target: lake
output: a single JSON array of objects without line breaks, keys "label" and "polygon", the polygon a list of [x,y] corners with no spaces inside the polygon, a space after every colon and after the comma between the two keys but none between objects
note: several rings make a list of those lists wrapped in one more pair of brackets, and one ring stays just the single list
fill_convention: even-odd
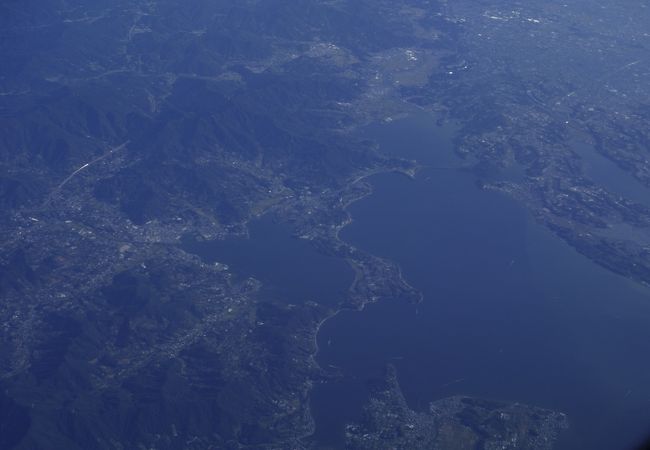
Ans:
[{"label": "lake", "polygon": [[575,139],[572,143],[571,148],[580,156],[583,161],[586,175],[611,193],[615,195],[621,196],[647,207],[650,206],[650,190],[630,174],[618,166],[617,164],[598,152],[594,145],[579,139]]},{"label": "lake", "polygon": [[[370,305],[363,311],[343,311],[324,324],[318,337],[320,351],[316,358],[323,367],[336,366],[344,376],[339,380],[315,386],[311,405],[316,424],[314,443],[320,448],[343,448],[344,424],[357,420],[367,399],[367,381],[380,376],[387,363],[394,363],[404,393],[412,409],[421,410],[434,400],[458,394],[531,404],[568,413],[571,426],[557,448],[626,449],[650,429],[650,292],[642,286],[602,269],[536,223],[518,203],[499,193],[480,189],[475,177],[453,153],[453,140],[458,128],[453,124],[439,124],[435,117],[424,113],[388,123],[375,124],[362,130],[365,136],[378,142],[384,152],[420,161],[425,167],[414,180],[393,173],[371,177],[374,193],[349,207],[355,221],[340,232],[342,238],[357,247],[400,263],[405,279],[425,295],[422,303],[414,306],[398,298]],[[264,218],[250,224],[250,239],[204,242],[185,240],[183,247],[207,260],[226,263],[243,276],[254,276],[265,283],[264,298],[291,303],[313,300],[333,306],[342,301],[354,275],[344,261],[319,254],[308,241],[293,238],[287,227]]]},{"label": "lake", "polygon": [[438,126],[434,117],[423,115],[369,128],[364,133],[388,153],[417,159],[427,166],[413,181],[397,175],[381,175],[371,178],[375,193],[350,207],[354,222],[343,230],[340,237],[358,247],[400,263],[406,280],[424,293],[424,301],[416,306],[395,300],[371,305],[361,312],[343,312],[321,327],[318,362],[339,367],[345,376],[341,381],[316,387],[311,407],[317,424],[316,441],[324,448],[341,448],[344,424],[357,418],[366,399],[366,383],[389,363],[395,364],[406,399],[413,409],[424,409],[430,401],[457,394],[524,403],[567,412],[571,425],[558,448],[625,449],[650,430],[650,292],[642,286],[602,269],[534,222],[520,205],[501,194],[480,189],[473,174],[457,168],[463,164],[454,158],[450,125]]},{"label": "lake", "polygon": [[254,277],[263,283],[262,298],[288,304],[298,304],[313,301],[330,306],[335,306],[343,302],[354,277],[353,271],[345,261],[334,257],[326,256],[316,251],[309,241],[301,240],[294,237],[288,227],[273,221],[270,217],[264,217],[249,224],[249,238],[242,238],[225,240],[199,241],[187,235],[183,240],[182,246],[185,251],[198,255],[206,262],[211,263],[216,262],[228,264],[239,276]]}]

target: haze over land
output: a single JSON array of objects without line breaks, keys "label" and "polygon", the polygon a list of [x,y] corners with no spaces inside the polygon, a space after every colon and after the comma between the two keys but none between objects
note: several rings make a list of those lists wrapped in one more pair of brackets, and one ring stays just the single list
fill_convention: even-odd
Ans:
[{"label": "haze over land", "polygon": [[[571,2],[369,0],[15,1],[0,4],[0,425],[0,448],[158,448],[323,448],[309,400],[315,386],[349,376],[352,370],[319,366],[316,333],[338,311],[394,301],[404,306],[442,301],[414,283],[396,260],[338,236],[352,218],[346,207],[372,193],[370,175],[390,172],[434,178],[440,162],[361,133],[370,122],[388,124],[423,114],[450,132],[446,148],[458,157],[457,167],[478,189],[489,191],[553,235],[553,243],[570,246],[614,280],[594,306],[599,315],[610,301],[628,309],[609,311],[629,361],[645,359],[648,337],[634,319],[646,317],[650,271],[650,61],[649,8],[643,2],[582,0]],[[423,398],[420,407],[407,404],[409,386],[399,386],[401,365],[372,373],[372,387],[362,395],[367,411],[336,429],[343,439],[332,445],[365,448],[411,446],[413,432],[432,446],[469,445],[549,448],[572,422],[550,404],[515,405],[519,398],[480,400],[452,390],[449,398]],[[454,193],[452,181],[439,189],[447,217],[476,194],[468,189]],[[639,402],[641,386],[619,395],[622,409],[634,407],[638,421],[650,423],[650,410]],[[252,240],[250,250],[205,247],[208,240],[239,242],[257,225],[265,234]],[[299,270],[302,257],[322,276],[305,275],[294,285],[286,271],[267,269],[275,263]],[[284,259],[246,263],[246,254],[283,253]],[[406,249],[406,233],[389,238]],[[279,246],[255,247],[272,235]],[[611,380],[618,387],[634,383],[628,378]],[[233,254],[240,256],[241,265],[224,260]],[[586,363],[600,360],[596,347]],[[402,146],[414,147],[406,131]],[[441,153],[443,145],[433,144],[428,151]],[[304,240],[294,247],[288,235]]]}]

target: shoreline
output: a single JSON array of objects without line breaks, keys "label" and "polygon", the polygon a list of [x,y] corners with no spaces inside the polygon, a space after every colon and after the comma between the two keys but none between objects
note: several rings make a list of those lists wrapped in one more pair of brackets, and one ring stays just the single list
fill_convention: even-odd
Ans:
[{"label": "shoreline", "polygon": [[[317,360],[320,349],[318,342],[318,337],[323,326],[326,322],[334,318],[344,311],[352,311],[361,312],[369,305],[379,302],[380,300],[367,299],[357,306],[339,306],[332,312],[321,319],[317,324],[314,330],[313,337],[313,345],[314,351],[310,356],[310,363],[321,372],[323,369]],[[347,201],[341,208],[347,213],[347,220],[337,226],[334,234],[334,238],[336,242],[353,249],[358,250],[353,244],[347,242],[340,238],[340,232],[346,227],[354,222],[352,215],[348,208],[355,203],[360,201],[368,197],[374,193],[374,188],[372,184],[368,182],[369,190],[364,193]],[[374,170],[354,178],[347,186],[348,187],[376,175],[394,173],[406,176],[412,180],[414,180],[418,173],[424,167],[416,163],[411,170],[402,170],[395,168],[380,170]],[[316,424],[311,409],[311,394],[314,388],[314,380],[310,380],[310,386],[307,392],[308,401],[306,407],[306,412],[310,418],[311,424],[313,428],[310,433],[297,438],[300,441],[310,439],[314,434],[316,430]],[[423,293],[412,286],[403,278],[401,266],[393,262],[397,268],[399,280],[414,291],[418,293],[419,297],[418,302],[422,301],[424,297]],[[360,278],[359,270],[354,267],[351,258],[343,258],[354,272],[354,278],[348,289],[350,291]]]}]

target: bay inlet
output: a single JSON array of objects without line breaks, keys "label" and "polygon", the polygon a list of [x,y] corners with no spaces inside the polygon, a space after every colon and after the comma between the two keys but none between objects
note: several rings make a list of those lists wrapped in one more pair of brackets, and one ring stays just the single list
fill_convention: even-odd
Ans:
[{"label": "bay inlet", "polygon": [[[524,403],[567,413],[570,425],[557,448],[627,449],[650,431],[650,292],[642,286],[603,269],[537,224],[520,204],[498,192],[481,189],[477,175],[453,153],[456,125],[441,122],[434,116],[424,113],[391,122],[371,125],[362,131],[365,137],[378,143],[382,152],[418,161],[422,167],[414,180],[398,174],[372,175],[373,193],[347,208],[354,220],[340,232],[341,239],[365,251],[399,263],[404,279],[423,293],[423,301],[416,306],[399,298],[368,305],[363,311],[343,310],[323,324],[319,332],[317,362],[326,370],[333,368],[342,378],[316,385],[312,393],[311,410],[317,429],[312,441],[318,449],[343,449],[345,424],[359,420],[368,397],[368,382],[381,376],[387,364],[395,365],[399,382],[411,409],[424,410],[430,402],[456,394],[494,400]],[[229,264],[240,276],[253,276],[263,282],[263,297],[273,301],[298,304],[311,299],[335,309],[344,301],[354,274],[345,261],[321,254],[307,241],[293,238],[290,228],[265,217],[250,224],[250,238],[208,242],[185,240],[182,248],[206,260]]]},{"label": "bay inlet", "polygon": [[340,234],[342,239],[364,250],[399,263],[406,281],[424,293],[424,301],[417,306],[395,299],[370,305],[362,311],[344,311],[324,324],[320,332],[318,361],[323,367],[336,366],[344,376],[340,380],[317,386],[313,394],[312,410],[317,426],[315,441],[322,448],[342,448],[345,425],[358,419],[367,396],[367,381],[379,376],[388,362],[394,364],[407,401],[413,409],[422,410],[433,400],[459,394],[512,402],[519,402],[565,412],[571,425],[557,448],[626,449],[650,432],[650,318],[650,291],[597,265],[537,224],[519,204],[502,194],[481,189],[473,172],[466,170],[453,153],[453,125],[438,124],[435,117],[423,114],[392,122],[374,125],[364,130],[365,137],[377,141],[384,153],[418,160],[424,167],[414,181],[392,173],[371,177],[374,193],[348,208],[354,220]]}]

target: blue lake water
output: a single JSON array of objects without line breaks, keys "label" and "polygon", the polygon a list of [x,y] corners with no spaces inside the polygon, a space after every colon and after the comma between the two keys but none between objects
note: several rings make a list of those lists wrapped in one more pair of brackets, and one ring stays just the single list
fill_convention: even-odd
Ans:
[{"label": "blue lake water", "polygon": [[573,150],[582,158],[587,176],[613,194],[625,197],[640,204],[650,207],[650,189],[645,186],[630,173],[627,172],[603,155],[591,144],[580,140],[575,140],[572,146]]},{"label": "blue lake water", "polygon": [[[414,180],[391,174],[372,176],[374,194],[350,206],[354,222],[342,231],[341,237],[356,246],[399,263],[408,282],[424,293],[424,302],[415,306],[396,299],[369,305],[363,312],[344,311],[325,323],[319,335],[319,363],[324,367],[337,366],[344,378],[315,387],[312,398],[312,411],[317,426],[314,441],[319,448],[342,448],[344,424],[358,419],[367,397],[367,381],[380,375],[388,362],[396,365],[401,386],[412,409],[424,409],[430,401],[457,394],[507,401],[516,401],[567,412],[572,427],[563,437],[559,449],[627,449],[650,429],[650,292],[639,285],[611,273],[582,256],[533,221],[521,206],[499,193],[481,190],[473,174],[461,167],[465,164],[454,156],[452,143],[457,127],[448,124],[438,125],[434,117],[422,113],[407,119],[367,127],[363,134],[379,143],[384,152],[419,160],[425,167]],[[207,260],[226,263],[243,276],[254,276],[265,283],[264,297],[297,304],[311,299],[334,306],[343,299],[353,274],[344,261],[319,254],[308,242],[293,238],[288,228],[265,218],[250,224],[250,239],[206,242],[186,241],[183,248]]]},{"label": "blue lake water", "polygon": [[183,243],[184,250],[197,255],[207,262],[216,262],[228,264],[239,276],[249,277],[253,276],[263,283],[262,297],[266,299],[291,304],[299,304],[308,301],[334,306],[342,302],[353,279],[353,272],[345,261],[318,253],[308,241],[296,239],[287,227],[275,222],[267,217],[251,222],[249,229],[250,238],[207,241],[197,241],[187,237]]},{"label": "blue lake water", "polygon": [[[571,426],[558,448],[625,449],[650,431],[650,292],[639,285],[611,273],[582,256],[534,222],[518,204],[498,193],[481,190],[470,171],[430,169],[422,171],[414,181],[393,174],[373,177],[374,194],[350,207],[354,221],[340,236],[360,248],[400,263],[406,279],[425,294],[423,303],[415,307],[396,300],[371,305],[361,312],[343,312],[325,324],[320,333],[318,362],[339,367],[344,375],[343,380],[316,387],[312,403],[317,425],[316,441],[324,448],[341,448],[344,423],[357,419],[366,398],[366,382],[390,362],[397,366],[400,383],[411,407],[423,410],[431,400],[458,394],[525,403],[567,412]],[[450,131],[422,115],[365,131],[387,152],[419,160],[432,167],[454,167]],[[398,138],[405,131],[409,140]]]}]

